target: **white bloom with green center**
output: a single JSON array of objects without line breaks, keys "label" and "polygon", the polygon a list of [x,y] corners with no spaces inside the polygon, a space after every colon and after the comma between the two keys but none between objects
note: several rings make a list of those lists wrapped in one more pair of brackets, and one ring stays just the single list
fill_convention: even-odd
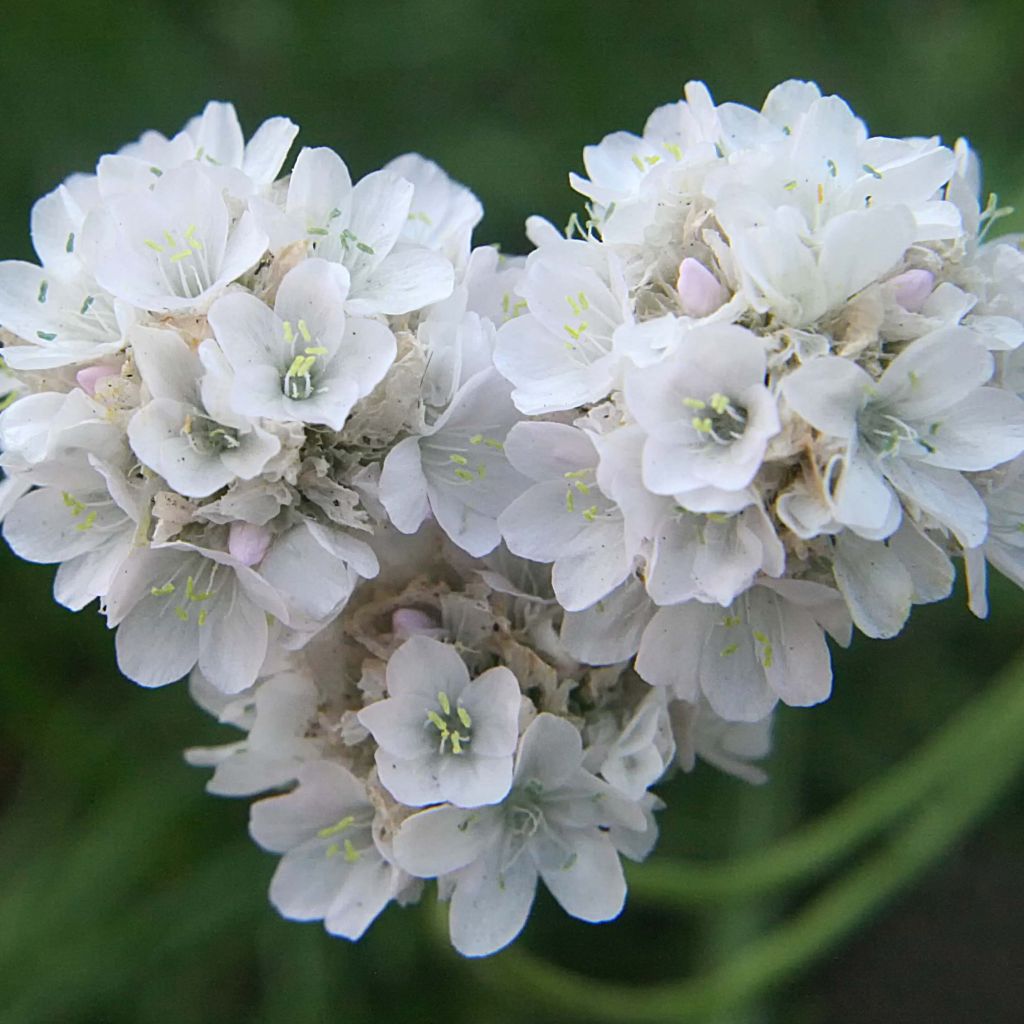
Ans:
[{"label": "white bloom with green center", "polygon": [[224,382],[232,409],[239,415],[286,422],[323,424],[340,431],[356,401],[368,394],[385,375],[397,352],[393,333],[379,321],[345,316],[345,301],[349,291],[349,274],[343,266],[320,259],[308,259],[291,270],[280,283],[273,310],[250,293],[238,292],[222,297],[210,308],[209,321],[229,369],[229,378]]},{"label": "white bloom with green center", "polygon": [[534,719],[521,739],[511,791],[500,805],[469,810],[447,805],[428,809],[405,819],[394,840],[394,858],[409,873],[422,878],[441,877],[451,887],[450,932],[454,947],[466,956],[486,956],[498,951],[518,936],[530,912],[539,877],[568,914],[591,923],[616,918],[624,905],[626,886],[618,854],[607,829],[618,827],[642,834],[649,827],[642,807],[582,768],[584,756],[579,730],[566,720],[544,712]]},{"label": "white bloom with green center", "polygon": [[[79,460],[67,460],[58,473],[60,483],[37,487],[17,499],[4,516],[3,535],[14,552],[26,560],[45,564],[61,563],[54,581],[54,598],[63,605],[77,612],[98,597],[104,597],[117,570],[131,552],[140,513],[138,498],[116,469],[79,453]],[[28,482],[42,482],[37,473],[27,475]]]},{"label": "white bloom with green center", "polygon": [[764,580],[739,596],[728,608],[692,601],[659,609],[644,631],[635,665],[637,673],[652,685],[670,688],[676,697],[694,704],[702,692],[716,713],[728,721],[757,721],[769,713],[779,699],[793,706],[809,706],[825,700],[831,692],[832,673],[825,631],[845,646],[850,640],[850,617],[840,594],[818,583],[788,580]]},{"label": "white bloom with green center", "polygon": [[430,513],[453,542],[476,558],[488,554],[501,540],[496,520],[527,483],[506,457],[504,443],[511,426],[521,418],[509,398],[509,386],[494,369],[486,369],[472,376],[457,392],[447,410],[424,433],[403,439],[388,453],[380,476],[380,498],[393,525],[402,533],[415,533]]},{"label": "white bloom with green center", "polygon": [[626,526],[621,509],[604,492],[598,483],[598,452],[590,435],[580,428],[563,424],[530,422],[517,424],[509,433],[505,449],[512,464],[536,483],[514,500],[499,516],[498,526],[509,550],[521,557],[552,564],[552,586],[560,604],[569,611],[580,611],[605,597],[625,580],[632,568],[635,551],[628,546]]},{"label": "white bloom with green center", "polygon": [[204,312],[212,301],[232,282],[255,266],[267,249],[268,239],[248,210],[236,216],[215,175],[192,161],[162,175],[149,190],[125,193],[111,198],[88,215],[82,230],[82,259],[105,291],[139,309],[173,313]]},{"label": "white bloom with green center", "polygon": [[305,241],[312,256],[343,264],[352,278],[347,303],[348,312],[355,316],[402,315],[450,296],[454,282],[453,263],[438,251],[401,239],[409,224],[415,188],[412,183],[386,170],[369,173],[353,187],[348,169],[341,157],[328,148],[304,148],[299,154],[289,179],[283,209],[266,200],[253,200],[251,205],[269,234],[272,249],[276,252],[295,242]]},{"label": "white bloom with green center", "polygon": [[986,531],[986,511],[982,499],[960,472],[986,470],[1017,456],[1024,448],[1024,403],[1013,393],[986,385],[993,373],[993,358],[975,334],[965,328],[949,328],[926,335],[902,350],[876,382],[854,362],[831,355],[813,359],[785,378],[782,387],[788,406],[816,429],[845,443],[845,453],[836,459],[833,513],[837,521],[876,540],[878,527],[888,523],[892,531],[900,521],[891,515],[898,491],[915,509],[952,531],[966,548],[982,544]]},{"label": "white bloom with green center", "polygon": [[625,400],[631,414],[648,435],[643,447],[643,483],[652,493],[672,496],[685,507],[686,493],[711,488],[733,493],[747,488],[760,467],[769,440],[781,429],[775,400],[765,386],[766,361],[764,342],[751,332],[734,325],[711,324],[694,328],[662,362],[627,372],[625,383]]},{"label": "white bloom with green center", "polygon": [[377,741],[376,763],[380,781],[399,802],[415,808],[446,801],[462,808],[499,803],[508,793],[512,779],[513,756],[517,745],[521,694],[515,675],[505,667],[492,668],[471,680],[466,665],[453,647],[424,636],[412,636],[389,658],[386,677],[388,697],[364,708],[357,717]]},{"label": "white bloom with green center", "polygon": [[119,350],[124,344],[124,332],[136,316],[130,305],[116,300],[97,284],[80,259],[82,226],[88,211],[100,201],[93,180],[77,176],[35,202],[31,213],[32,241],[41,265],[20,261],[0,262],[0,323],[26,344],[6,344],[3,357],[8,366],[24,370],[41,370],[95,360]]},{"label": "white bloom with green center", "polygon": [[119,668],[130,679],[146,687],[162,686],[181,678],[197,665],[210,684],[225,693],[237,693],[253,685],[266,657],[269,637],[268,616],[287,622],[287,608],[275,589],[253,570],[222,552],[203,549],[183,542],[137,549],[120,567],[108,593],[106,605],[108,627],[118,627],[116,646]]},{"label": "white bloom with green center", "polygon": [[6,364],[17,370],[43,370],[97,360],[120,350],[124,345],[124,334],[135,318],[135,312],[126,304],[114,299],[85,273],[62,277],[47,268],[19,261],[0,262],[0,322],[26,344],[6,344],[3,353]]},{"label": "white bloom with green center", "polygon": [[303,921],[323,920],[325,929],[331,934],[357,940],[391,899],[401,894],[412,880],[383,857],[374,839],[374,810],[363,784],[343,766],[329,761],[312,761],[298,771],[299,784],[292,792],[258,801],[251,807],[249,833],[267,851],[283,854],[270,885],[270,901],[287,919]]},{"label": "white bloom with green center", "polygon": [[128,425],[128,438],[140,461],[164,477],[178,493],[191,497],[206,497],[237,479],[255,478],[280,448],[280,441],[254,422],[229,410],[209,379],[201,383],[202,361],[210,365],[217,353],[206,347],[198,356],[177,332],[154,328],[137,328],[132,336],[133,357],[152,399],[134,414]]},{"label": "white bloom with green center", "polygon": [[527,259],[525,272],[516,290],[521,299],[510,298],[510,313],[515,314],[499,329],[494,359],[495,367],[515,386],[512,394],[516,407],[526,414],[538,414],[568,409],[604,400],[619,383],[622,358],[613,348],[613,337],[618,327],[632,322],[627,285],[617,257],[610,251],[583,241],[558,240],[534,251]]}]

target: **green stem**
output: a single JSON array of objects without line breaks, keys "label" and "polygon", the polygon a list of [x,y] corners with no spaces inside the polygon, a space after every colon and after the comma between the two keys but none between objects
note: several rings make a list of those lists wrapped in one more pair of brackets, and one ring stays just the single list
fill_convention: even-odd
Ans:
[{"label": "green stem", "polygon": [[986,744],[998,744],[1005,736],[1019,735],[1024,723],[1024,686],[1020,664],[1015,661],[984,694],[956,713],[945,727],[885,776],[845,800],[837,809],[764,851],[719,864],[701,864],[657,858],[628,871],[632,898],[681,907],[719,903],[728,899],[747,899],[753,894],[812,879],[905,816],[949,776],[959,772]]},{"label": "green stem", "polygon": [[[974,751],[971,761],[956,765],[957,775],[881,852],[833,884],[800,913],[729,962],[700,978],[640,988],[605,983],[548,965],[519,950],[509,950],[494,961],[478,966],[478,977],[496,987],[539,1002],[548,1010],[579,1018],[631,1024],[680,1024],[744,1005],[754,997],[796,975],[829,950],[944,853],[1013,782],[1024,759],[1024,747],[1016,737],[1002,737],[999,744],[989,741]],[[1024,687],[1017,703],[1024,709]]]}]

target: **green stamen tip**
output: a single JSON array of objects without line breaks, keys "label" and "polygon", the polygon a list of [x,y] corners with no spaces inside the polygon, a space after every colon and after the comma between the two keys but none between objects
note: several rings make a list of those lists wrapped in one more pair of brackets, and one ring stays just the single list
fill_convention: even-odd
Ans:
[{"label": "green stamen tip", "polygon": [[318,830],[318,836],[322,838],[328,838],[341,833],[351,826],[355,820],[354,816],[350,815],[344,817],[334,824]]}]

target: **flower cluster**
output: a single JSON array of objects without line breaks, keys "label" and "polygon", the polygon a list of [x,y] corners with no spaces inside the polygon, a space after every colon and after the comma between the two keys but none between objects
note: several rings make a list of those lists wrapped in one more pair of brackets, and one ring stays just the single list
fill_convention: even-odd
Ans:
[{"label": "flower cluster", "polygon": [[213,102],[172,139],[151,131],[37,202],[31,224],[39,264],[0,262],[2,532],[22,558],[56,564],[55,598],[73,610],[99,599],[126,676],[147,687],[188,676],[195,701],[246,736],[226,746],[189,751],[191,762],[213,768],[212,793],[267,796],[252,805],[252,837],[280,857],[269,896],[281,913],[356,939],[389,902],[414,903],[429,878],[449,902],[452,943],[466,955],[489,955],[520,933],[541,880],[568,913],[587,922],[613,919],[626,899],[621,857],[643,860],[657,841],[655,784],[698,759],[757,783],[775,704],[814,705],[832,688],[827,635],[846,644],[853,624],[872,637],[898,634],[914,604],[948,596],[958,556],[966,563],[974,611],[985,613],[985,560],[1023,585],[1024,259],[1014,240],[983,241],[1001,210],[979,204],[978,162],[964,143],[873,138],[841,100],[792,81],[773,90],[761,111],[712,101],[701,84],[652,115],[642,137],[620,132],[585,150],[587,215],[562,234],[537,217],[527,223],[535,250],[523,260],[471,243],[481,204],[433,163],[410,153],[353,183],[343,159],[327,148],[303,148],[281,178],[297,127],[274,117],[246,142],[232,106]]}]

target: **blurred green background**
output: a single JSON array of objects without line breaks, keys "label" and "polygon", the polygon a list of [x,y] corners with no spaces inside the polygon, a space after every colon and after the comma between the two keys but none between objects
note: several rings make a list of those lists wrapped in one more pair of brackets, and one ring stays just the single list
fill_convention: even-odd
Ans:
[{"label": "blurred green background", "polygon": [[[639,130],[652,107],[677,97],[687,78],[703,78],[718,99],[759,105],[768,88],[787,77],[807,77],[844,96],[877,134],[968,135],[985,160],[987,184],[1009,202],[1024,200],[1024,68],[1020,56],[1024,9],[1019,0],[772,4],[761,1],[493,4],[484,0],[361,3],[272,0],[83,0],[79,3],[8,0],[0,10],[0,90],[4,120],[0,174],[0,255],[31,259],[27,218],[32,200],[150,126],[170,134],[210,98],[233,99],[249,132],[269,114],[288,114],[301,125],[304,144],[333,146],[360,175],[406,149],[420,150],[476,189],[488,212],[477,238],[522,251],[525,214],[538,211],[562,224],[575,206],[565,176],[580,165],[580,147],[617,128]],[[148,693],[119,678],[104,623],[91,611],[75,617],[51,603],[50,569],[22,564],[3,552],[0,697],[0,1024],[166,1024],[564,1021],[570,1013],[515,997],[515,981],[502,985],[502,957],[487,965],[458,962],[435,940],[429,910],[389,910],[358,946],[276,918],[264,897],[274,862],[245,839],[246,804],[205,796],[203,772],[183,766],[184,746],[234,739],[191,705],[182,685]],[[822,709],[781,713],[769,786],[754,790],[705,768],[666,786],[660,855],[711,859],[758,851],[878,779],[942,724],[961,716],[1021,643],[1021,597],[997,581],[990,621],[972,620],[960,593],[943,607],[919,609],[911,628],[895,642],[859,641],[836,658],[837,694]],[[706,1020],[711,1024],[858,1022],[1018,1022],[1024,1019],[1024,906],[1019,879],[1024,856],[1024,811],[1019,780],[945,857],[852,935],[774,990]],[[801,897],[762,895],[685,913],[637,900],[616,923],[596,929],[565,919],[543,897],[525,935],[523,947],[582,973],[634,984],[685,977],[732,959],[801,905]],[[970,776],[976,760],[968,753],[953,770]]]}]

